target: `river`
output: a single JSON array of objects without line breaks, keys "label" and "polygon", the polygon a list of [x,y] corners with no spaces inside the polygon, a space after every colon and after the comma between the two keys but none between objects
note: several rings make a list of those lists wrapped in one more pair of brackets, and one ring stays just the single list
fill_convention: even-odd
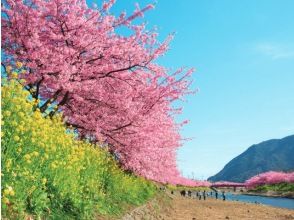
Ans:
[{"label": "river", "polygon": [[227,200],[240,201],[254,203],[259,203],[276,207],[292,209],[294,209],[294,199],[286,198],[267,197],[263,196],[244,195],[236,194],[226,193],[226,198]]}]

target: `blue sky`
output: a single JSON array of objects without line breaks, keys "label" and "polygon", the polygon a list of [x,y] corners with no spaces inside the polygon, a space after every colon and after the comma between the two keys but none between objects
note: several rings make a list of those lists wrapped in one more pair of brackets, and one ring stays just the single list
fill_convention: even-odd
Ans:
[{"label": "blue sky", "polygon": [[[189,119],[190,123],[181,132],[184,137],[193,137],[192,141],[186,142],[178,152],[178,162],[179,168],[185,176],[204,179],[216,173],[231,159],[241,153],[253,144],[272,138],[280,138],[294,133],[294,1],[290,0],[193,0],[157,0],[155,9],[146,13],[143,20],[147,22],[149,27],[157,26],[160,39],[164,39],[169,33],[176,32],[175,38],[171,44],[169,52],[159,62],[168,67],[177,67],[184,66],[196,68],[193,87],[200,90],[196,95],[187,97],[187,102],[183,103],[185,112],[177,120]],[[112,12],[124,10],[130,13],[134,10],[135,1],[142,6],[155,1],[118,0]]]}]

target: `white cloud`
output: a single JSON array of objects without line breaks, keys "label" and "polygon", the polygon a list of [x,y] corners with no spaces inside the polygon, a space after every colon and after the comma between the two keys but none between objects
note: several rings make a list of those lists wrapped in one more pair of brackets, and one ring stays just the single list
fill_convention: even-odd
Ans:
[{"label": "white cloud", "polygon": [[256,45],[254,49],[259,53],[263,55],[267,56],[274,60],[281,59],[293,59],[294,57],[294,49],[293,45],[286,45],[274,43],[270,43],[269,42],[265,43],[260,43]]},{"label": "white cloud", "polygon": [[294,130],[294,126],[284,126],[279,128],[281,129],[279,130],[287,132],[292,132],[293,134]]}]

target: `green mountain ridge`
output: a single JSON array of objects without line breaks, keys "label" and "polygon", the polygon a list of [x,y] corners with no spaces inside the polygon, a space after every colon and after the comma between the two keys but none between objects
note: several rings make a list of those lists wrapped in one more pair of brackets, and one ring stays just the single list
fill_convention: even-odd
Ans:
[{"label": "green mountain ridge", "polygon": [[273,139],[256,144],[251,146],[244,152],[230,161],[220,172],[215,175],[208,178],[208,180],[213,182],[218,181],[222,181],[243,182],[255,175],[272,170],[273,171],[289,171],[294,170],[294,134],[281,139]]}]

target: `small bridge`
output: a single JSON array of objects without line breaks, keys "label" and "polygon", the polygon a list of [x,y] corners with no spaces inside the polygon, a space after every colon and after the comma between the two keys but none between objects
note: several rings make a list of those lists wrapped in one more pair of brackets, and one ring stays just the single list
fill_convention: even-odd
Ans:
[{"label": "small bridge", "polygon": [[243,183],[212,183],[211,187],[218,188],[225,188],[240,187],[245,187],[247,186]]},{"label": "small bridge", "polygon": [[226,182],[215,182],[217,183],[212,183],[210,187],[213,191],[217,191],[217,188],[228,189],[233,189],[234,192],[236,192],[238,188],[238,191],[242,191],[241,192],[245,190],[246,186],[244,183],[240,183]]}]

